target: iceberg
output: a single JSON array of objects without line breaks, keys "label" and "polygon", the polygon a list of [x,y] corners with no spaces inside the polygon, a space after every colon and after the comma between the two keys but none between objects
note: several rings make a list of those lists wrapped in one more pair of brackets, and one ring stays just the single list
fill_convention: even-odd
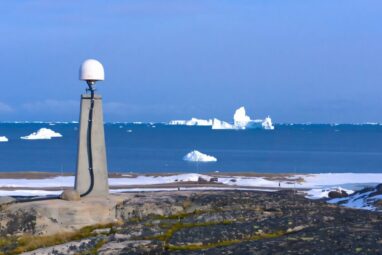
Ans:
[{"label": "iceberg", "polygon": [[5,136],[0,136],[0,142],[8,142],[8,138]]},{"label": "iceberg", "polygon": [[191,162],[216,162],[217,160],[218,159],[214,157],[206,154],[204,154],[196,150],[194,150],[187,154],[183,157],[183,160]]},{"label": "iceberg", "polygon": [[33,133],[27,136],[24,136],[20,137],[21,139],[30,140],[49,139],[50,139],[54,137],[62,137],[62,135],[61,134],[54,131],[50,129],[44,128],[42,128],[37,131],[38,132],[33,132]]},{"label": "iceberg", "polygon": [[179,125],[196,126],[212,126],[213,122],[214,121],[210,119],[208,120],[193,118],[189,119],[191,120],[173,120],[169,122],[169,125]]},{"label": "iceberg", "polygon": [[220,120],[215,118],[216,119],[213,119],[212,129],[214,130],[225,129],[238,129],[235,126],[227,122],[223,121]]},{"label": "iceberg", "polygon": [[266,117],[262,123],[262,127],[267,130],[274,130],[274,126],[273,126],[271,118],[269,116],[267,117]]},{"label": "iceberg", "polygon": [[232,124],[228,122],[222,121],[216,118],[207,120],[203,119],[192,118],[189,120],[173,120],[168,123],[170,125],[177,125],[198,126],[211,126],[212,130],[235,129],[249,129],[262,128],[266,130],[274,130],[274,126],[273,126],[271,118],[269,116],[263,120],[259,119],[252,120],[246,113],[245,107],[242,106],[236,110],[233,117],[234,123]]},{"label": "iceberg", "polygon": [[245,129],[246,127],[251,121],[250,117],[246,115],[246,111],[243,105],[242,107],[238,108],[235,112],[233,117],[234,121],[234,125],[239,128],[241,129]]}]

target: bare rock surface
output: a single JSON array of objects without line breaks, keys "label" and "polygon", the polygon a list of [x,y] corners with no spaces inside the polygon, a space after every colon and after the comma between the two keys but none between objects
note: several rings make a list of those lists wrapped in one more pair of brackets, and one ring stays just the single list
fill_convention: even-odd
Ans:
[{"label": "bare rock surface", "polygon": [[[54,220],[43,222],[48,225],[62,217],[67,217],[66,221],[60,220],[60,224],[68,224],[62,228],[77,229],[85,224],[85,218],[92,224],[98,219],[121,222],[106,230],[102,228],[91,232],[91,236],[63,244],[37,250],[30,254],[69,254],[73,251],[78,254],[190,254],[302,254],[382,254],[382,213],[351,209],[325,203],[324,201],[311,201],[291,191],[267,192],[253,191],[180,191],[178,192],[152,192],[111,195],[108,202],[93,200],[77,202],[60,201],[53,202],[53,209],[47,209],[49,202],[33,204],[27,215],[25,205],[11,205],[0,213],[1,217],[10,212],[14,213],[13,227],[2,233],[30,233],[33,228],[37,234],[41,230],[51,230],[56,228],[43,226],[41,218],[45,219],[49,214]],[[61,215],[51,213],[65,204],[72,209]],[[0,245],[0,254],[7,248]],[[14,227],[24,224],[24,228]],[[80,216],[72,214],[85,214]],[[40,206],[45,206],[45,211]],[[69,219],[74,221],[70,224]],[[81,218],[82,224],[78,223]]]},{"label": "bare rock surface", "polygon": [[87,250],[93,248],[96,244],[102,240],[103,239],[99,237],[95,237],[93,238],[89,238],[78,241],[75,241],[67,243],[46,248],[42,248],[34,250],[35,251],[27,252],[23,253],[23,255],[51,255],[64,254],[71,255],[78,254],[85,250]]}]

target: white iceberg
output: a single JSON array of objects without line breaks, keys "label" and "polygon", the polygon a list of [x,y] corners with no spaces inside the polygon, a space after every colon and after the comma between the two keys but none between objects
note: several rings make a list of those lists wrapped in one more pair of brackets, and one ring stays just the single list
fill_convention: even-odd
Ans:
[{"label": "white iceberg", "polygon": [[262,127],[267,130],[274,130],[274,126],[273,126],[271,118],[269,116],[265,118],[263,122],[262,120]]},{"label": "white iceberg", "polygon": [[206,154],[204,154],[196,150],[194,150],[187,154],[183,157],[183,160],[193,162],[216,162],[217,160],[218,159],[214,157]]},{"label": "white iceberg", "polygon": [[8,138],[5,136],[0,136],[0,142],[8,142]]},{"label": "white iceberg", "polygon": [[215,118],[206,120],[204,119],[191,118],[190,120],[173,120],[168,123],[170,125],[176,125],[199,126],[211,126],[211,128],[215,130],[230,129],[249,129],[262,128],[268,130],[274,130],[274,126],[273,126],[271,118],[269,116],[263,120],[259,119],[252,120],[246,113],[245,107],[242,106],[236,110],[233,117],[234,123],[232,124]]},{"label": "white iceberg", "polygon": [[54,131],[50,129],[44,128],[42,128],[37,131],[38,132],[33,132],[33,133],[27,136],[24,136],[20,137],[21,139],[32,140],[46,139],[50,139],[54,137],[62,137],[62,135],[61,134]]},{"label": "white iceberg", "polygon": [[246,115],[246,111],[244,107],[243,106],[239,108],[235,111],[233,118],[234,120],[234,125],[239,128],[244,129],[245,129],[249,122],[251,122],[251,121],[250,117]]},{"label": "white iceberg", "polygon": [[220,120],[215,118],[216,119],[213,119],[212,129],[214,130],[225,129],[238,129],[235,126],[227,122],[223,121]]},{"label": "white iceberg", "polygon": [[191,120],[173,120],[169,122],[169,125],[179,125],[196,126],[212,126],[213,122],[214,121],[210,119],[208,120],[193,118],[189,119]]}]

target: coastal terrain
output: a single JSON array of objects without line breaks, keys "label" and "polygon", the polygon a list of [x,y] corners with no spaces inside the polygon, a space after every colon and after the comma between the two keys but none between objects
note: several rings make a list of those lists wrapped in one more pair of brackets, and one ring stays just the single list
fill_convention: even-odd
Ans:
[{"label": "coastal terrain", "polygon": [[[53,199],[41,201],[27,201],[35,196],[60,194],[65,187],[55,185],[59,178],[73,178],[69,173],[62,176],[51,173],[30,173],[0,173],[1,186],[0,192],[15,196],[0,196],[0,254],[195,254],[377,254],[382,252],[382,213],[382,185],[366,187],[359,191],[351,191],[340,188],[324,189],[312,188],[313,180],[320,181],[326,176],[280,174],[235,173],[235,175],[218,173],[208,175],[194,174],[168,174],[146,175],[110,173],[111,194],[106,197],[88,197],[79,199]],[[350,180],[355,176],[342,175]],[[25,186],[16,187],[17,181]],[[8,186],[4,185],[4,181],[8,181]]]},{"label": "coastal terrain", "polygon": [[206,190],[204,191],[188,191],[136,192],[113,194],[103,198],[84,198],[79,201],[54,200],[3,204],[0,213],[0,254],[53,254],[378,254],[382,252],[382,214],[365,210],[352,209],[330,204],[320,200],[310,200],[292,190],[285,190],[273,192],[257,191],[222,191]]}]

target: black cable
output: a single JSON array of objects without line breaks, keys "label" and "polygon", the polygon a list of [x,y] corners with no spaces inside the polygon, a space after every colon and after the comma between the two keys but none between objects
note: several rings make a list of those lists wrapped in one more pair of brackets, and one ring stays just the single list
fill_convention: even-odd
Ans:
[{"label": "black cable", "polygon": [[[81,194],[80,193],[80,197],[83,197],[87,195],[93,190],[94,186],[94,178],[93,165],[92,144],[92,125],[93,121],[94,99],[94,89],[92,85],[94,84],[93,81],[87,81],[91,95],[91,102],[89,112],[88,120],[87,139],[87,144],[88,160],[90,179],[90,184],[88,189],[85,193]],[[59,199],[62,197],[58,196],[50,196],[46,197],[38,197],[21,199],[16,201],[16,202],[20,203],[24,202],[41,201],[48,200]]]},{"label": "black cable", "polygon": [[87,81],[91,95],[91,102],[89,112],[88,120],[87,139],[87,148],[88,160],[90,179],[90,184],[88,190],[84,193],[79,196],[83,197],[87,195],[93,190],[94,186],[94,178],[93,165],[92,144],[92,128],[93,120],[94,100],[94,93],[93,82],[91,81]]}]

